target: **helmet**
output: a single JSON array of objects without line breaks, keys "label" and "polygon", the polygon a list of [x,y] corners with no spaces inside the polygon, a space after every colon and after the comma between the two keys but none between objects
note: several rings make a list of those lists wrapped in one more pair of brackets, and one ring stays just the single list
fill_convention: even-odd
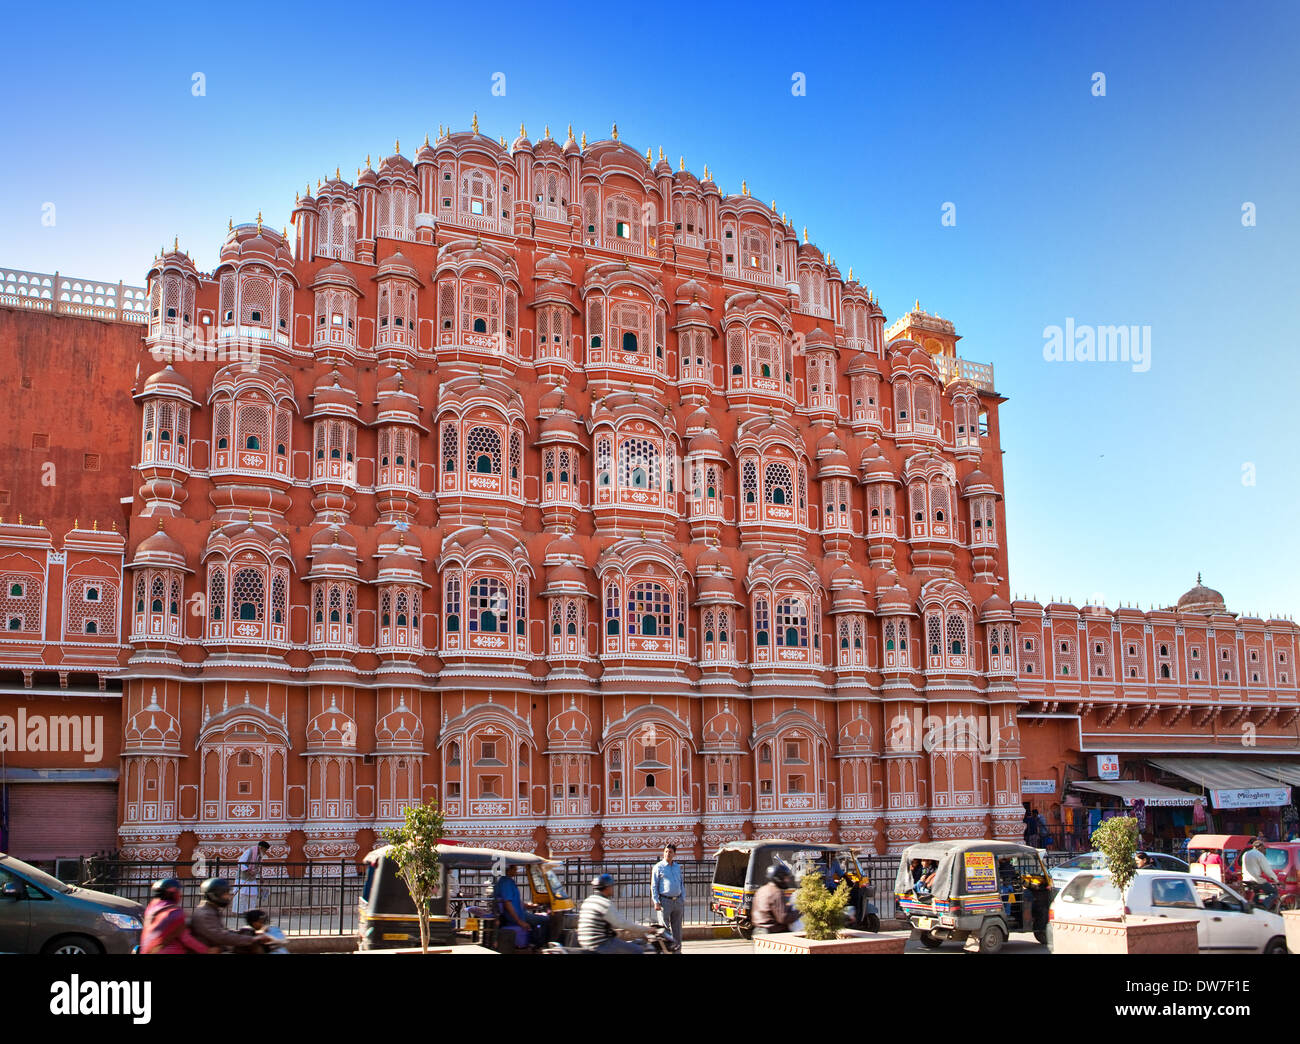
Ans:
[{"label": "helmet", "polygon": [[767,867],[766,872],[766,877],[769,882],[776,883],[779,887],[786,888],[791,887],[793,883],[793,877],[788,867],[783,862],[775,862]]},{"label": "helmet", "polygon": [[163,899],[174,902],[180,901],[181,893],[181,884],[179,880],[172,878],[156,880],[151,887],[151,895],[155,898]]},{"label": "helmet", "polygon": [[226,906],[230,901],[231,887],[229,881],[223,878],[212,878],[203,882],[200,887],[200,891],[204,899],[219,906]]},{"label": "helmet", "polygon": [[615,884],[615,878],[610,873],[601,873],[593,878],[591,882],[591,887],[595,890],[602,890]]}]

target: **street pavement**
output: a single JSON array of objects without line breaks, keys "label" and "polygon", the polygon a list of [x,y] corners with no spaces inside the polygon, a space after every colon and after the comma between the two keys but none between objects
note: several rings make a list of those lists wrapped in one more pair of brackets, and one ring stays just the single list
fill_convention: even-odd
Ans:
[{"label": "street pavement", "polygon": [[[687,954],[730,954],[753,955],[753,943],[736,937],[730,939],[686,940],[683,944],[683,952]],[[1046,955],[1049,951],[1045,945],[1040,944],[1029,935],[1014,934],[1003,946],[999,954],[1030,955]],[[939,956],[946,955],[966,955],[961,944],[949,943],[935,950],[926,949],[919,940],[909,940],[905,949],[905,955],[918,954]],[[881,933],[890,936],[908,938],[911,933],[905,930]]]}]

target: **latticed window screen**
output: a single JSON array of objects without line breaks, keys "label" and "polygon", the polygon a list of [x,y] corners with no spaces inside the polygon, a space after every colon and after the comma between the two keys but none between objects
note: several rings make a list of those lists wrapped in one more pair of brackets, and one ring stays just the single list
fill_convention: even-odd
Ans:
[{"label": "latticed window screen", "polygon": [[583,190],[583,222],[585,231],[590,239],[599,231],[599,191],[592,186]]},{"label": "latticed window screen", "polygon": [[751,376],[778,378],[783,377],[780,341],[776,335],[766,331],[751,331],[750,336],[751,353],[753,360]]},{"label": "latticed window screen", "polygon": [[460,183],[460,213],[469,216],[496,216],[495,188],[491,173],[480,168],[468,168],[462,172]]},{"label": "latticed window screen", "polygon": [[501,435],[496,429],[481,426],[468,429],[466,441],[466,472],[501,475],[502,454]]},{"label": "latticed window screen", "polygon": [[764,230],[746,227],[742,229],[741,237],[742,249],[742,267],[750,272],[771,273],[770,243],[768,233]]},{"label": "latticed window screen", "polygon": [[657,582],[639,582],[630,588],[627,601],[628,611],[628,634],[634,636],[671,636],[671,622],[672,602],[669,590]]},{"label": "latticed window screen", "polygon": [[456,425],[452,422],[448,422],[443,425],[442,432],[442,455],[443,471],[450,473],[456,471],[456,462],[458,454],[458,442]]},{"label": "latticed window screen", "polygon": [[445,279],[438,284],[438,316],[440,328],[444,330],[451,330],[456,328],[456,285],[454,279]]},{"label": "latticed window screen", "polygon": [[221,323],[233,322],[236,296],[236,278],[234,272],[224,272],[220,279],[220,290],[219,299],[220,303]]},{"label": "latticed window screen", "polygon": [[900,381],[894,385],[895,418],[900,422],[910,422],[911,398],[911,387],[906,381]]},{"label": "latticed window screen", "polygon": [[468,595],[469,621],[470,632],[498,633],[505,632],[509,624],[509,596],[505,584],[499,579],[492,577],[478,577],[471,584]]},{"label": "latticed window screen", "polygon": [[291,286],[287,282],[282,280],[279,286],[277,298],[277,328],[283,330],[287,330],[292,319],[293,294]]},{"label": "latticed window screen", "polygon": [[585,636],[586,624],[586,606],[585,601],[569,599],[565,612],[565,633],[572,636]]},{"label": "latticed window screen", "polygon": [[610,347],[625,352],[643,352],[649,350],[649,306],[632,302],[615,301],[610,303]]},{"label": "latticed window screen", "polygon": [[263,622],[265,618],[265,596],[263,575],[259,570],[251,568],[241,568],[232,577],[231,594],[232,617],[236,620]]},{"label": "latticed window screen", "polygon": [[604,346],[604,312],[602,299],[597,296],[588,302],[587,311],[587,332],[590,347],[594,349]]},{"label": "latticed window screen", "polygon": [[43,581],[39,575],[22,573],[5,573],[0,581],[0,609],[3,613],[3,619],[0,623],[6,631],[19,632],[38,632],[41,624]]},{"label": "latticed window screen", "polygon": [[941,617],[939,613],[930,613],[927,618],[927,639],[930,655],[937,656],[942,654],[942,643],[943,639]]},{"label": "latticed window screen", "polygon": [[757,498],[757,466],[755,460],[747,457],[742,463],[742,491],[744,502],[748,504],[755,503]]},{"label": "latticed window screen", "polygon": [[245,274],[240,276],[240,323],[246,325],[254,325],[271,326],[271,317],[273,286],[271,280],[266,277]]},{"label": "latticed window screen", "polygon": [[934,392],[926,383],[918,383],[914,390],[914,422],[923,425],[934,425],[936,419],[934,411]]},{"label": "latticed window screen", "polygon": [[172,577],[170,585],[168,612],[170,616],[180,616],[180,606],[182,598],[182,585],[179,577]]},{"label": "latticed window screen", "polygon": [[271,619],[273,624],[281,625],[287,622],[287,583],[286,578],[282,570],[276,569],[272,582],[272,614]]},{"label": "latticed window screen", "polygon": [[807,648],[809,644],[809,618],[807,600],[804,596],[788,595],[778,600],[775,605],[776,645],[783,647]]},{"label": "latticed window screen", "polygon": [[462,311],[461,330],[466,333],[484,333],[492,335],[500,331],[501,292],[499,287],[477,282],[462,282]]},{"label": "latticed window screen", "polygon": [[613,583],[606,585],[605,601],[606,634],[611,635],[617,635],[620,631],[620,595],[618,586]]},{"label": "latticed window screen", "polygon": [[932,479],[930,486],[931,509],[933,513],[933,517],[936,522],[943,522],[949,520],[949,487],[943,479]]},{"label": "latticed window screen", "polygon": [[612,466],[611,441],[607,438],[599,438],[596,444],[596,470],[598,483],[603,486],[609,486],[612,480],[610,472]]},{"label": "latticed window screen", "polygon": [[522,473],[522,440],[519,432],[515,431],[510,434],[509,446],[510,478],[515,479],[520,478]]},{"label": "latticed window screen", "polygon": [[219,566],[212,566],[209,577],[209,620],[221,622],[225,617],[226,588],[224,567]]},{"label": "latticed window screen", "polygon": [[764,472],[764,499],[766,503],[788,505],[792,504],[794,499],[794,487],[790,467],[781,461],[767,463]]},{"label": "latticed window screen", "polygon": [[604,236],[607,242],[620,239],[637,244],[643,243],[642,217],[640,207],[629,197],[619,195],[606,199]]},{"label": "latticed window screen", "polygon": [[967,630],[965,618],[959,611],[948,614],[946,628],[947,633],[948,649],[950,655],[965,655],[967,647]]},{"label": "latticed window screen", "polygon": [[807,471],[801,463],[798,468],[798,506],[800,514],[800,521],[803,521],[803,514],[807,505]]},{"label": "latticed window screen", "polygon": [[657,446],[648,439],[638,438],[629,438],[622,441],[619,447],[619,482],[622,489],[659,489],[659,451]]},{"label": "latticed window screen", "polygon": [[269,409],[265,406],[243,405],[238,408],[237,417],[237,425],[239,449],[267,451],[269,436]]},{"label": "latticed window screen", "polygon": [[727,331],[727,363],[729,373],[733,376],[742,376],[745,372],[745,333],[742,327],[734,326]]},{"label": "latticed window screen", "polygon": [[275,412],[275,451],[278,456],[284,457],[288,455],[290,439],[290,415],[288,410],[284,408],[277,408]]},{"label": "latticed window screen", "polygon": [[161,613],[165,612],[166,599],[165,582],[161,575],[155,574],[151,580],[149,595],[149,611],[153,613]]},{"label": "latticed window screen", "polygon": [[756,645],[761,646],[770,646],[770,615],[768,599],[766,595],[761,595],[755,599],[754,608],[754,615],[756,638]]},{"label": "latticed window screen", "polygon": [[79,635],[92,634],[114,636],[117,632],[117,583],[97,577],[88,579],[78,579],[68,584],[67,633]]}]

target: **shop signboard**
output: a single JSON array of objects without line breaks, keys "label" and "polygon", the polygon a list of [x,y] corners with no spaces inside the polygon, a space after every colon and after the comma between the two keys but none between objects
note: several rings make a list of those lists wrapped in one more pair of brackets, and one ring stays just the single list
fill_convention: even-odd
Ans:
[{"label": "shop signboard", "polygon": [[1217,789],[1210,791],[1213,805],[1217,809],[1261,808],[1285,806],[1290,803],[1290,787],[1278,787],[1276,788]]},{"label": "shop signboard", "polygon": [[1030,794],[1047,795],[1055,795],[1057,791],[1057,782],[1053,779],[1021,779],[1021,796]]},{"label": "shop signboard", "polygon": [[1118,780],[1120,776],[1120,767],[1118,755],[1114,754],[1097,755],[1097,779],[1102,780]]}]

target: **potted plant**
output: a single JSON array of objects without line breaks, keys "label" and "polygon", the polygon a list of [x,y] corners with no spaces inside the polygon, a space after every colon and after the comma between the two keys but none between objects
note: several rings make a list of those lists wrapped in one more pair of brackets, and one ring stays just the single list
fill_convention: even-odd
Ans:
[{"label": "potted plant", "polygon": [[803,931],[754,936],[755,953],[821,954],[834,953],[903,953],[907,938],[845,929],[846,910],[850,897],[850,884],[843,880],[833,893],[827,889],[821,871],[814,869],[803,874],[792,904],[802,916]]},{"label": "potted plant", "polygon": [[1139,837],[1137,819],[1130,817],[1113,817],[1104,821],[1091,836],[1093,848],[1104,855],[1108,872],[1120,896],[1121,910],[1119,917],[1072,918],[1054,918],[1050,926],[1054,953],[1110,953],[1147,954],[1198,953],[1197,925],[1195,921],[1130,915],[1128,911],[1129,891],[1137,871],[1136,856]]},{"label": "potted plant", "polygon": [[444,835],[444,821],[435,802],[424,804],[405,807],[405,822],[401,827],[384,829],[383,840],[391,846],[389,857],[394,861],[399,875],[407,887],[417,911],[421,941],[421,952],[428,954],[430,901],[437,894],[441,869],[438,858],[438,846]]}]

